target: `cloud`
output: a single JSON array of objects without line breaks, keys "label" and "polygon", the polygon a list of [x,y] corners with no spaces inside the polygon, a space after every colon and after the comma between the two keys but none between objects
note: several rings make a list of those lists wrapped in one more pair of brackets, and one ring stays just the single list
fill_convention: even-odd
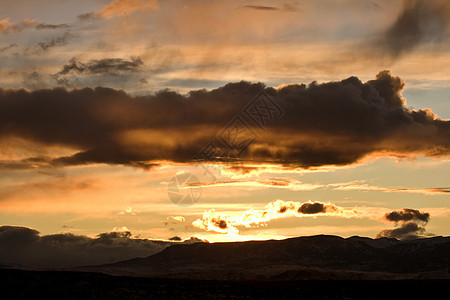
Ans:
[{"label": "cloud", "polygon": [[38,23],[35,28],[38,30],[60,29],[64,29],[72,27],[71,26],[71,25],[64,23],[60,24],[56,24]]},{"label": "cloud", "polygon": [[244,5],[246,6],[242,6],[242,8],[246,8],[258,10],[270,11],[271,10],[278,10],[278,8],[273,6],[269,6],[255,5]]},{"label": "cloud", "polygon": [[28,49],[28,52],[34,50],[34,52],[47,51],[52,48],[57,47],[64,46],[68,44],[70,40],[77,36],[69,32],[65,32],[63,35],[48,39],[42,42],[36,43],[38,44],[33,47]]},{"label": "cloud", "polygon": [[419,210],[407,208],[403,208],[402,210],[398,211],[393,211],[385,214],[384,218],[388,221],[393,222],[398,226],[398,228],[392,229],[386,229],[381,231],[377,234],[377,238],[385,237],[401,239],[406,239],[419,238],[424,236],[426,231],[424,227],[430,219],[430,214],[425,212],[420,212]]},{"label": "cloud", "polygon": [[134,57],[132,56],[129,61],[121,58],[114,58],[94,59],[84,63],[85,62],[78,61],[75,57],[71,59],[68,63],[64,65],[61,71],[57,73],[57,75],[78,74],[88,75],[107,74],[111,75],[115,74],[131,72],[137,72],[143,64],[142,60],[138,57]]},{"label": "cloud", "polygon": [[0,33],[5,33],[18,32],[28,28],[31,28],[36,26],[38,22],[36,20],[26,19],[23,20],[17,23],[11,23],[8,18],[4,18],[6,19],[0,20]]},{"label": "cloud", "polygon": [[153,8],[157,7],[157,0],[114,0],[103,8],[98,14],[99,17],[109,19],[115,17],[127,16],[134,12],[138,10]]},{"label": "cloud", "polygon": [[397,57],[413,50],[421,44],[440,42],[447,38],[449,32],[450,12],[450,4],[446,1],[405,0],[400,13],[393,24],[386,30],[380,38],[376,40],[376,45],[379,46],[393,57]]},{"label": "cloud", "polygon": [[0,33],[8,33],[19,32],[27,29],[44,30],[66,29],[72,26],[66,23],[58,24],[54,24],[42,23],[37,20],[33,19],[25,19],[19,22],[15,23],[11,23],[8,18],[4,18],[6,19],[0,20]]},{"label": "cloud", "polygon": [[52,76],[58,85],[66,87],[75,87],[83,84],[79,82],[84,78],[92,79],[100,77],[103,81],[107,77],[116,79],[123,82],[127,82],[130,76],[141,71],[144,64],[140,57],[135,57],[133,56],[128,60],[121,58],[115,58],[93,59],[86,62],[79,61],[76,57],[71,58],[68,63],[64,65],[60,71]]},{"label": "cloud", "polygon": [[[300,206],[298,210],[299,213],[304,214],[311,214],[324,213],[327,211],[327,207],[322,203],[316,202],[314,203],[305,203]],[[332,207],[332,210],[334,210],[334,207]]]},{"label": "cloud", "polygon": [[0,53],[6,52],[7,51],[13,48],[17,47],[19,46],[15,43],[11,43],[10,45],[6,46],[0,48]]},{"label": "cloud", "polygon": [[140,210],[141,209],[134,209],[130,207],[126,207],[126,208],[119,212],[118,214],[121,215],[132,215],[134,216],[139,214]]},{"label": "cloud", "polygon": [[182,223],[186,222],[185,221],[185,218],[182,216],[170,216],[168,217],[167,217],[166,221],[163,222],[165,226],[172,225]]},{"label": "cloud", "polygon": [[390,238],[405,239],[409,239],[421,237],[424,232],[425,232],[425,228],[421,226],[414,222],[404,222],[406,223],[400,225],[400,227],[393,229],[387,229],[383,230],[377,234],[377,238],[387,237]]},{"label": "cloud", "polygon": [[158,0],[113,0],[108,4],[98,11],[93,11],[86,13],[81,14],[77,16],[77,20],[82,22],[85,21],[106,19],[112,19],[118,17],[124,17],[128,16],[137,11],[139,11],[158,8]]},{"label": "cloud", "polygon": [[355,191],[370,191],[391,192],[414,193],[419,193],[427,195],[447,194],[450,193],[450,187],[441,187],[419,188],[398,188],[400,187],[395,188],[372,185],[366,184],[364,180],[356,180],[358,181],[344,182],[345,183],[328,184],[328,187],[332,187],[334,190]]},{"label": "cloud", "polygon": [[[316,184],[306,183],[290,178],[283,177],[281,178],[255,179],[239,180],[231,180],[225,181],[217,180],[209,182],[202,182],[201,184],[202,188],[213,187],[225,187],[229,186],[244,187],[264,187],[283,188],[293,190],[313,190],[324,187],[326,186],[321,184]],[[193,186],[198,184],[194,182],[190,184]]]},{"label": "cloud", "polygon": [[401,222],[414,221],[420,221],[425,223],[425,224],[429,221],[430,217],[429,213],[423,213],[418,210],[406,208],[405,208],[401,211],[394,211],[386,214],[385,217],[386,220],[394,222],[398,222],[403,221]]},{"label": "cloud", "polygon": [[285,11],[290,12],[298,10],[298,3],[292,2],[294,3],[284,3],[281,7],[262,5],[245,5],[240,7],[240,8],[257,10],[262,11]]},{"label": "cloud", "polygon": [[[278,89],[266,88],[263,84],[246,82],[232,83],[210,91],[202,90],[192,91],[185,96],[167,89],[148,96],[131,96],[122,91],[105,88],[66,90],[60,88],[31,91],[6,89],[0,91],[0,138],[16,137],[50,146],[59,145],[74,149],[74,155],[51,158],[50,166],[60,166],[96,163],[120,164],[145,167],[154,165],[161,161],[184,162],[211,162],[232,164],[236,162],[279,164],[294,168],[308,168],[329,165],[341,166],[356,163],[365,157],[372,154],[402,157],[414,157],[420,155],[432,157],[448,156],[450,152],[450,121],[440,119],[429,109],[414,110],[406,107],[406,100],[400,95],[405,83],[400,79],[383,70],[374,80],[363,83],[355,77],[336,82],[289,85]],[[97,74],[120,72],[135,72],[143,62],[136,58],[129,61],[119,59],[95,60],[82,64],[74,60],[63,68],[61,75],[74,73]],[[272,97],[270,102],[264,98],[254,98],[263,90]],[[19,162],[3,161],[4,165],[26,165],[23,160]]]},{"label": "cloud", "polygon": [[95,238],[69,233],[56,234],[40,236],[37,230],[25,227],[15,226],[0,226],[0,263],[7,265],[19,265],[31,267],[57,268],[62,267],[70,267],[86,265],[92,265],[108,263],[139,257],[145,257],[161,251],[171,245],[183,243],[208,242],[195,237],[184,240],[174,240],[170,241],[152,240],[141,238],[132,238],[132,234],[128,231],[121,231],[102,233]]},{"label": "cloud", "polygon": [[29,244],[36,242],[39,238],[39,232],[33,229],[25,227],[15,226],[0,226],[0,247],[24,247]]},{"label": "cloud", "polygon": [[313,202],[303,202],[305,203],[290,201],[276,200],[268,204],[262,209],[250,209],[237,216],[227,216],[226,214],[218,213],[213,210],[205,211],[202,218],[196,220],[191,224],[195,227],[208,231],[212,231],[220,233],[235,234],[239,233],[238,227],[252,228],[253,227],[264,226],[269,222],[276,219],[288,217],[304,217],[321,215],[322,216],[336,216],[346,218],[354,218],[359,217],[359,213],[353,209],[339,207],[331,203]]}]

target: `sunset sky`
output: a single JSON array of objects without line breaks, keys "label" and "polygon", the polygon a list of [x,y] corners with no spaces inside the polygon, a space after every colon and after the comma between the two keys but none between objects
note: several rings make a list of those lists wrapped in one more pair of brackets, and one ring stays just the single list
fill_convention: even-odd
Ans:
[{"label": "sunset sky", "polygon": [[92,236],[113,231],[130,231],[133,237],[159,239],[201,237],[213,242],[281,238],[329,233],[340,236],[395,237],[450,235],[450,3],[446,1],[384,1],[380,0],[290,1],[63,0],[0,0],[0,225],[32,227],[43,235],[62,233]]}]

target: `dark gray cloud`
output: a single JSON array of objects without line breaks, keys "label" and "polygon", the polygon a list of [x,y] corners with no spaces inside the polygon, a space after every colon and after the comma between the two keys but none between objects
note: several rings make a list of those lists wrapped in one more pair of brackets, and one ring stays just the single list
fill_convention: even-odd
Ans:
[{"label": "dark gray cloud", "polygon": [[299,5],[295,2],[291,2],[293,3],[285,3],[279,6],[258,5],[245,5],[240,7],[240,8],[257,10],[264,11],[285,11],[289,12],[298,10]]},{"label": "dark gray cloud", "polygon": [[139,257],[145,257],[161,251],[167,247],[175,244],[184,243],[194,243],[203,241],[195,237],[185,240],[180,239],[168,241],[153,240],[138,238],[132,238],[131,232],[114,232],[102,233],[94,238],[69,233],[48,235],[40,236],[38,231],[27,227],[11,226],[0,226],[0,264],[9,265],[18,265],[32,267],[71,267],[85,265],[91,265],[109,263]]},{"label": "dark gray cloud", "polygon": [[[373,153],[387,153],[400,156],[448,156],[450,152],[450,121],[440,119],[429,110],[412,110],[407,108],[401,94],[404,84],[401,79],[384,70],[374,79],[363,84],[356,76],[337,82],[290,85],[277,90],[249,82],[231,83],[211,91],[197,90],[184,95],[168,90],[163,90],[151,95],[134,97],[122,91],[105,88],[68,90],[57,88],[32,91],[0,89],[0,138],[15,136],[45,145],[62,145],[79,150],[72,156],[51,158],[50,165],[57,166],[97,163],[122,164],[134,166],[151,167],[157,160],[169,160],[179,162],[218,160],[232,162],[276,163],[308,168],[314,166],[352,164]],[[142,63],[137,58],[131,61],[117,60],[100,60],[80,65],[74,60],[61,73],[82,72],[92,74],[122,70],[134,71]],[[273,99],[272,103],[282,110],[283,114],[275,113],[267,104],[252,101],[262,90]],[[25,168],[28,160],[0,162],[4,166],[17,164]],[[38,157],[43,165],[49,158]],[[209,155],[204,155],[206,146]]]},{"label": "dark gray cloud", "polygon": [[[96,59],[85,62],[80,61],[75,57],[62,67],[61,71],[53,75],[54,80],[56,80],[57,84],[60,86],[71,88],[82,86],[83,78],[90,78],[102,76],[103,80],[107,77],[116,81],[124,83],[129,81],[131,76],[140,72],[143,65],[144,64],[140,57],[131,56],[129,60],[118,58],[112,58]],[[135,78],[135,80],[141,84],[149,83],[144,79],[139,79]]]},{"label": "dark gray cloud", "polygon": [[429,213],[423,213],[416,209],[404,208],[403,210],[399,211],[393,211],[385,215],[385,219],[389,221],[395,222],[399,222],[404,221],[402,222],[411,221],[420,221],[426,223],[429,221],[430,217]]},{"label": "dark gray cloud", "polygon": [[77,37],[77,35],[70,32],[65,32],[62,34],[54,37],[48,38],[31,46],[25,48],[22,54],[21,53],[22,56],[35,55],[39,55],[52,49],[56,47],[60,47],[68,45],[70,41],[76,37]]},{"label": "dark gray cloud", "polygon": [[72,26],[70,25],[65,23],[59,24],[54,24],[40,23],[34,27],[38,30],[45,30],[60,29],[64,29],[69,28]]},{"label": "dark gray cloud", "polygon": [[304,214],[313,214],[322,213],[326,212],[326,208],[327,208],[323,203],[319,202],[316,202],[312,203],[304,203],[299,207],[298,212]]},{"label": "dark gray cloud", "polygon": [[383,230],[377,234],[377,238],[386,237],[390,238],[405,239],[420,238],[425,231],[425,228],[421,226],[414,222],[405,222],[405,223],[398,227],[399,228],[391,229],[387,229]]},{"label": "dark gray cloud", "polygon": [[244,5],[246,6],[242,6],[242,8],[246,8],[260,10],[267,10],[265,11],[270,10],[268,11],[273,10],[278,10],[278,8],[273,6],[254,5]]},{"label": "dark gray cloud", "polygon": [[377,234],[377,238],[384,237],[394,238],[401,239],[407,239],[418,238],[431,234],[426,233],[425,226],[430,219],[430,214],[425,212],[420,212],[419,210],[407,208],[403,208],[402,210],[397,211],[393,211],[385,214],[384,218],[388,221],[394,222],[399,227],[392,229],[387,229],[383,230]]},{"label": "dark gray cloud", "polygon": [[400,55],[411,51],[421,44],[430,43],[434,43],[442,41],[447,38],[450,20],[450,5],[448,1],[405,0],[403,6],[402,10],[394,22],[375,43],[377,47],[379,47],[393,57],[396,57]]},{"label": "dark gray cloud", "polygon": [[129,61],[121,58],[108,58],[96,60],[91,60],[85,63],[77,60],[75,57],[70,60],[68,64],[64,65],[62,69],[57,75],[64,75],[72,73],[79,74],[89,75],[102,74],[116,74],[124,72],[135,72],[139,71],[141,66],[143,65],[143,61],[138,57],[134,57],[132,56]]},{"label": "dark gray cloud", "polygon": [[78,15],[77,18],[78,21],[84,21],[95,20],[99,19],[98,15],[94,12],[88,12],[90,13],[86,13]]}]

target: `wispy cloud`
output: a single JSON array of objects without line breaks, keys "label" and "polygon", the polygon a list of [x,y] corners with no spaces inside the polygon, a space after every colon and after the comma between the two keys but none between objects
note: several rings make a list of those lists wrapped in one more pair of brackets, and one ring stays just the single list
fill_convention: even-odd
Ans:
[{"label": "wispy cloud", "polygon": [[4,34],[18,32],[28,29],[43,30],[66,29],[72,26],[66,23],[58,24],[51,24],[39,22],[38,20],[32,19],[25,19],[19,22],[15,23],[10,22],[8,17],[0,21],[0,34],[2,33]]},{"label": "wispy cloud", "polygon": [[259,187],[264,188],[268,187],[275,188],[280,188],[292,190],[296,191],[305,190],[314,190],[320,188],[325,187],[325,185],[319,184],[306,183],[290,178],[283,177],[283,178],[254,179],[250,180],[234,180],[222,181],[220,180],[212,182],[206,182],[202,183],[202,188],[213,187],[253,187],[257,188]]},{"label": "wispy cloud", "polygon": [[394,187],[386,187],[375,185],[371,185],[367,184],[365,180],[355,180],[357,181],[346,182],[344,183],[328,184],[328,186],[335,190],[348,191],[369,191],[392,192],[417,193],[429,195],[442,194],[446,194],[450,193],[450,187],[443,187],[421,188],[416,188]]}]

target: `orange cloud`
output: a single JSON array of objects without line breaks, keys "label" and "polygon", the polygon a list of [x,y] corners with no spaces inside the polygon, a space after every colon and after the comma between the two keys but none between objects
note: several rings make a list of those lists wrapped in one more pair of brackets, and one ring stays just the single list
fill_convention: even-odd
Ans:
[{"label": "orange cloud", "polygon": [[364,180],[355,180],[357,181],[345,182],[346,183],[329,184],[330,187],[335,187],[334,190],[349,191],[369,191],[392,192],[417,193],[428,195],[445,194],[450,193],[450,187],[442,187],[420,188],[410,188],[398,187],[396,188],[379,186],[366,184]]},{"label": "orange cloud", "polygon": [[237,216],[227,216],[226,214],[218,213],[213,210],[205,211],[202,218],[196,220],[191,224],[195,227],[208,231],[212,231],[220,233],[235,234],[239,233],[238,227],[243,227],[250,228],[260,226],[265,226],[267,222],[276,219],[293,216],[298,217],[315,216],[319,215],[328,216],[337,216],[345,218],[352,218],[359,217],[359,213],[354,209],[342,208],[331,203],[315,202],[308,201],[303,203],[291,201],[276,200],[268,204],[262,209],[257,210],[253,209],[248,210]]},{"label": "orange cloud", "polygon": [[8,18],[4,18],[6,19],[0,20],[0,33],[8,33],[22,30],[29,27],[38,25],[38,21],[31,19],[25,19],[18,23],[11,23]]},{"label": "orange cloud", "polygon": [[314,190],[319,188],[324,187],[324,185],[318,184],[305,183],[291,178],[267,178],[269,179],[247,180],[236,180],[216,181],[209,183],[202,183],[202,187],[225,187],[229,186],[244,187],[253,187],[257,188],[259,187],[263,188],[267,187],[278,188],[283,188],[292,190],[296,191],[303,190]]},{"label": "orange cloud", "polygon": [[114,0],[109,4],[102,9],[98,15],[103,18],[109,19],[115,17],[121,16],[125,16],[129,15],[137,10],[144,9],[153,8],[157,8],[157,0]]}]

